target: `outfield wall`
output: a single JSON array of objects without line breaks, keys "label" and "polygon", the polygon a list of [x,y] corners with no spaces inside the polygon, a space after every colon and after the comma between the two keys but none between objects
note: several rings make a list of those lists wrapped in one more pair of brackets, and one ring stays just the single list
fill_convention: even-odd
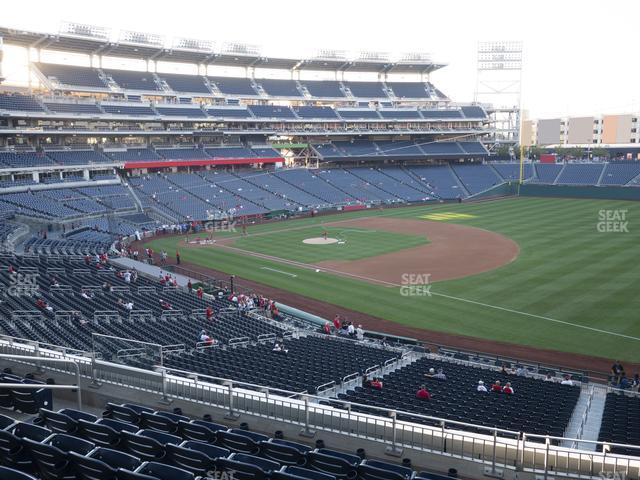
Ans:
[{"label": "outfield wall", "polygon": [[519,193],[522,196],[553,197],[585,198],[594,199],[629,200],[640,200],[640,188],[630,187],[618,187],[578,186],[554,185],[524,184],[520,186]]}]

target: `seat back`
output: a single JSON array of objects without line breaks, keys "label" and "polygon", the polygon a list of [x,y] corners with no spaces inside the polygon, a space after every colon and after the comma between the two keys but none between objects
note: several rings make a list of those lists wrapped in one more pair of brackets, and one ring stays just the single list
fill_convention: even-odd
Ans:
[{"label": "seat back", "polygon": [[300,480],[304,479],[309,480],[335,480],[334,476],[316,471],[294,466],[288,466],[279,471],[272,474],[272,480]]},{"label": "seat back", "polygon": [[65,434],[54,434],[46,443],[55,447],[64,452],[75,452],[81,454],[87,454],[93,450],[95,446],[92,442],[69,435]]},{"label": "seat back", "polygon": [[107,464],[115,469],[122,468],[133,471],[140,466],[141,463],[139,459],[133,456],[123,452],[111,449],[100,447],[91,452],[89,456]]},{"label": "seat back", "polygon": [[173,434],[178,431],[178,422],[165,416],[158,415],[154,413],[144,412],[139,413],[141,418],[140,426],[145,429],[150,429]]},{"label": "seat back", "polygon": [[52,434],[52,432],[46,428],[23,422],[20,422],[10,429],[15,436],[22,438],[28,438],[37,442],[40,442],[44,440]]},{"label": "seat back", "polygon": [[258,466],[226,458],[219,458],[216,463],[223,471],[228,471],[233,472],[234,480],[262,480],[267,478],[266,472]]},{"label": "seat back", "polygon": [[215,470],[215,459],[210,457],[204,453],[197,450],[193,450],[186,447],[169,444],[166,447],[166,461],[171,464],[200,476],[205,476],[211,471]]},{"label": "seat back", "polygon": [[[13,389],[11,393],[13,400],[13,405],[15,409],[23,413],[36,414],[42,408],[52,408],[53,404],[52,397],[52,390],[43,388],[42,389],[32,390],[27,390]],[[28,384],[43,383],[25,379],[23,383]]]},{"label": "seat back", "polygon": [[0,466],[0,478],[3,480],[36,480],[36,478],[21,471],[15,470],[11,468]]},{"label": "seat back", "polygon": [[138,469],[136,473],[139,473],[157,478],[160,480],[194,480],[194,476],[191,472],[175,467],[155,462],[149,462],[144,464]]},{"label": "seat back", "polygon": [[226,428],[222,429],[216,428],[217,424],[211,424],[207,422],[191,421],[193,422],[182,421],[178,421],[178,434],[185,439],[199,441],[209,443],[216,443],[218,439],[218,430],[226,430]]},{"label": "seat back", "polygon": [[45,427],[56,433],[68,433],[72,434],[78,432],[78,422],[67,415],[42,408],[44,409],[40,409],[39,416],[37,419],[37,424]]},{"label": "seat back", "polygon": [[306,462],[306,456],[304,452],[290,445],[268,441],[264,442],[260,442],[260,456],[279,463],[283,465],[289,465],[293,466],[298,465],[304,465]]},{"label": "seat back", "polygon": [[111,403],[107,403],[107,408],[103,415],[107,418],[109,418],[136,425],[140,423],[141,418],[139,412],[137,412],[131,408],[121,405]]},{"label": "seat back", "polygon": [[144,461],[161,460],[165,457],[165,451],[163,446],[156,440],[149,437],[131,433],[132,432],[121,431],[122,445],[126,452],[139,458]]},{"label": "seat back", "polygon": [[41,476],[47,479],[63,479],[69,475],[71,471],[71,467],[69,462],[67,453],[51,445],[36,442],[30,439],[24,438],[22,441],[34,461]]},{"label": "seat back", "polygon": [[260,451],[260,445],[247,436],[227,431],[219,431],[218,433],[219,443],[226,448],[234,452],[253,454],[258,454]]},{"label": "seat back", "polygon": [[349,479],[354,478],[358,475],[354,465],[342,458],[315,451],[307,453],[307,466],[312,469],[344,479],[349,478]]},{"label": "seat back", "polygon": [[74,452],[69,452],[68,457],[73,469],[76,473],[80,480],[115,480],[117,470],[101,460],[78,454]]},{"label": "seat back", "polygon": [[121,440],[120,434],[108,425],[100,423],[89,422],[85,420],[78,420],[78,431],[81,436],[86,439],[101,447],[115,448],[120,444]]}]

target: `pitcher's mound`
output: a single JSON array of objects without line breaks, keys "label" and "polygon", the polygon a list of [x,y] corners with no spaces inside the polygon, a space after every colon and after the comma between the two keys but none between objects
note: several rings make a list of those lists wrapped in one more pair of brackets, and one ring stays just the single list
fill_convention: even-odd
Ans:
[{"label": "pitcher's mound", "polygon": [[303,243],[307,244],[318,245],[322,245],[338,243],[339,239],[328,237],[330,238],[317,237],[313,237],[315,238],[308,238],[303,240]]}]

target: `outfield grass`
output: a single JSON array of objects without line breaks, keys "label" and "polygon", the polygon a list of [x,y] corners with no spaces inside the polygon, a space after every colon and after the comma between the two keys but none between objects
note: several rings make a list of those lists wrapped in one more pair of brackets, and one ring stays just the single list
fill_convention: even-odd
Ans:
[{"label": "outfield grass", "polygon": [[[418,246],[428,243],[427,239],[423,236],[403,234],[359,228],[310,226],[310,227],[272,232],[267,235],[260,235],[243,237],[234,242],[234,247],[246,250],[305,263],[314,263],[326,260],[355,260],[370,257]],[[327,232],[328,237],[341,240],[344,242],[322,245],[303,244],[303,240],[316,237],[322,237],[323,232]]]},{"label": "outfield grass", "polygon": [[[640,362],[640,261],[640,204],[632,202],[593,200],[519,198],[474,204],[455,204],[404,208],[396,210],[356,212],[342,215],[339,219],[380,215],[414,219],[431,212],[453,212],[471,214],[472,218],[450,220],[504,234],[517,242],[522,250],[517,260],[496,270],[462,279],[440,282],[432,286],[433,297],[403,297],[397,288],[382,287],[324,273],[319,273],[271,261],[248,257],[216,248],[180,249],[183,260],[226,272],[410,326],[558,350]],[[627,209],[629,233],[598,233],[599,211]],[[338,219],[331,217],[299,220],[251,227],[249,233],[276,232]],[[179,247],[176,237],[153,240],[153,248],[172,251]],[[269,254],[286,258],[298,246],[285,243]],[[267,243],[272,234],[255,238]],[[262,267],[294,274],[295,278]]]}]

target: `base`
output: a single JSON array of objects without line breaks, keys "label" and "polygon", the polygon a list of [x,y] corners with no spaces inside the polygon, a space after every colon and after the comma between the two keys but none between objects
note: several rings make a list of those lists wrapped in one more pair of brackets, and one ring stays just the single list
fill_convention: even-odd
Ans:
[{"label": "base", "polygon": [[308,438],[312,438],[315,436],[316,432],[315,430],[307,429],[301,429],[300,433],[299,434],[300,436]]},{"label": "base", "polygon": [[390,456],[397,457],[401,457],[403,453],[403,449],[395,447],[389,446],[385,448],[385,454]]},{"label": "base", "polygon": [[484,476],[501,479],[504,478],[504,470],[495,468],[487,467],[485,467],[483,471]]}]

